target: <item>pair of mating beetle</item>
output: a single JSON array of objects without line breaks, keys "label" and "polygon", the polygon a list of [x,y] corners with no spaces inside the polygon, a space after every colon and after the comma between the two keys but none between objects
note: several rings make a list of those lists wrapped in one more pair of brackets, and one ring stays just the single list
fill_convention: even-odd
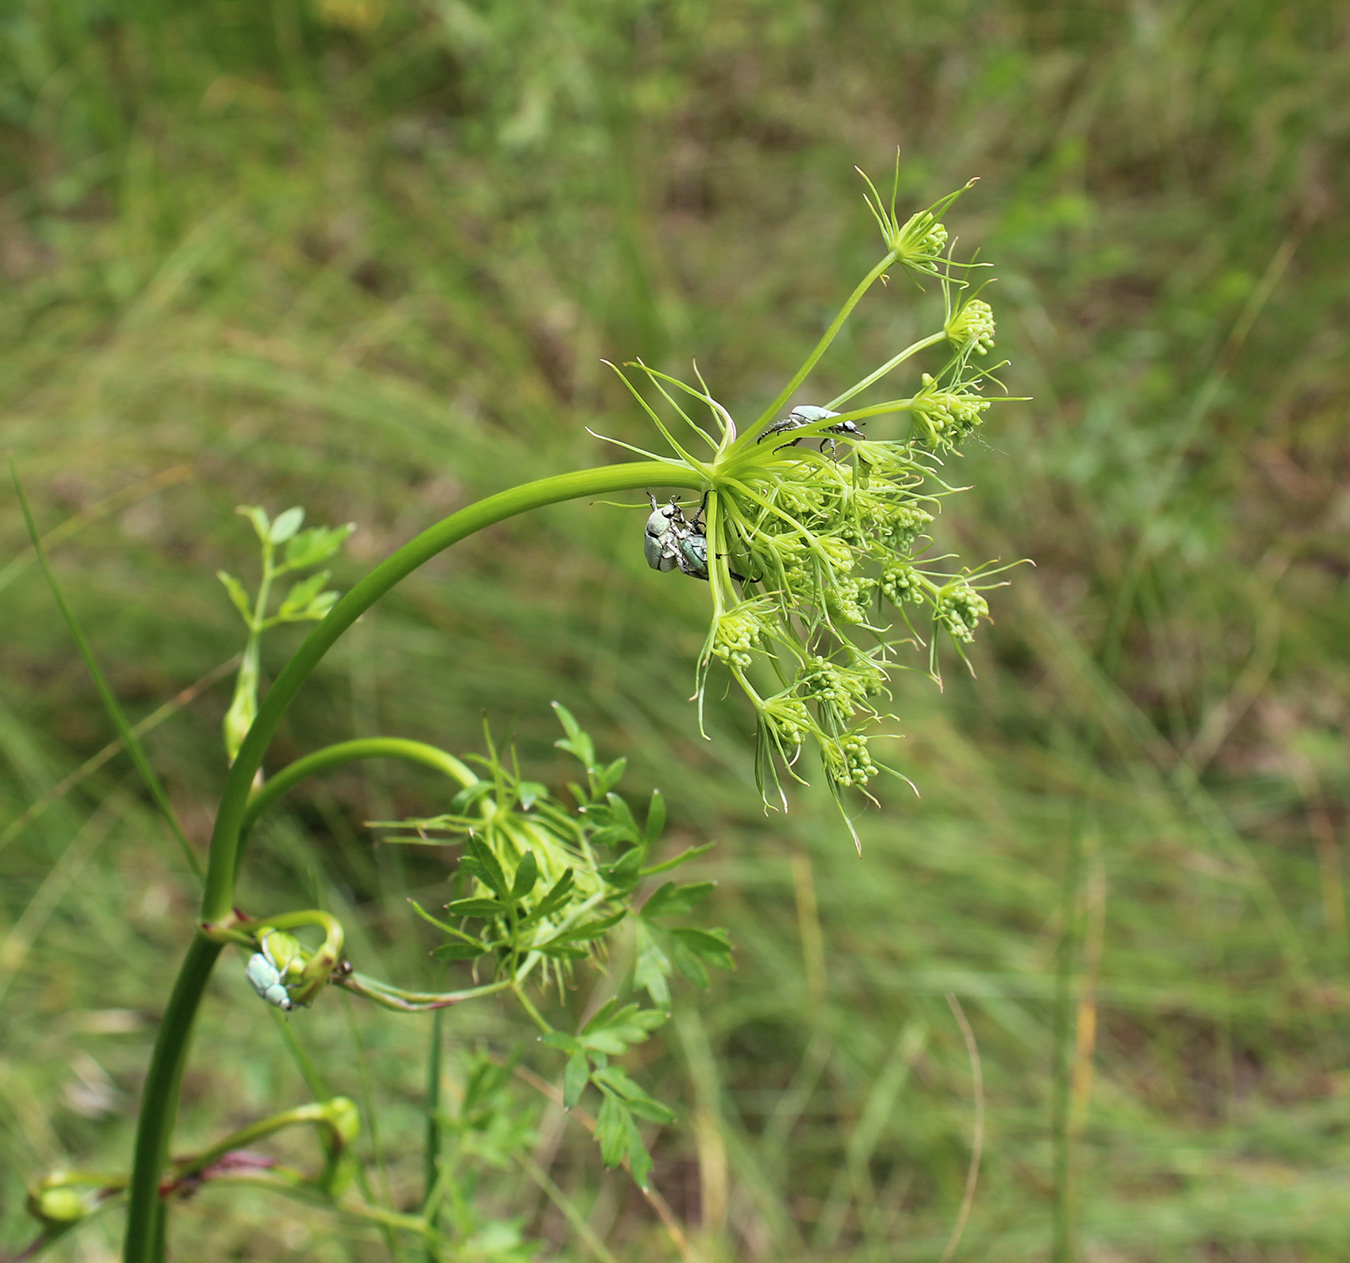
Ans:
[{"label": "pair of mating beetle", "polygon": [[[673,495],[668,506],[659,506],[653,494],[648,492],[653,507],[645,528],[644,551],[649,567],[665,572],[677,569],[692,577],[708,580],[708,546],[703,516],[707,501],[707,492],[692,520],[686,516]],[[767,428],[756,442],[826,420],[840,414],[817,406],[802,405],[793,409],[786,418]],[[842,421],[827,427],[820,446],[822,453],[828,445],[832,452],[836,446],[832,433],[861,439],[862,433],[852,421]],[[802,439],[788,440],[782,447],[796,446]]]}]

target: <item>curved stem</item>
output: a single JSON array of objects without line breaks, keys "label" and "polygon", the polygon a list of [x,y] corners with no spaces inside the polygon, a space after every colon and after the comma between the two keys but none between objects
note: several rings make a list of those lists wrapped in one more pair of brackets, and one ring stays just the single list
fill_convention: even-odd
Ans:
[{"label": "curved stem", "polygon": [[[432,557],[470,534],[522,512],[571,499],[651,486],[700,489],[705,481],[698,471],[661,461],[646,461],[582,470],[524,484],[470,505],[419,534],[359,581],[306,638],[271,687],[228,774],[212,836],[200,921],[214,924],[232,915],[235,875],[241,857],[243,828],[250,817],[250,789],[276,728],[303,684],[331,647],[368,607]],[[212,967],[223,946],[199,934],[190,946],[160,1026],[143,1093],[137,1132],[123,1257],[126,1263],[160,1263],[164,1244],[157,1231],[160,1174],[165,1166],[192,1026]]]},{"label": "curved stem", "polygon": [[309,675],[341,636],[378,599],[435,555],[471,534],[519,513],[565,500],[652,485],[700,488],[703,480],[696,471],[657,461],[614,465],[554,476],[507,490],[469,506],[434,525],[395,552],[354,586],[302,643],[270,688],[226,780],[212,835],[201,920],[219,921],[231,912],[236,859],[251,786],[279,722]]},{"label": "curved stem", "polygon": [[248,835],[259,817],[283,795],[304,779],[355,761],[377,758],[391,758],[419,764],[444,773],[464,786],[474,784],[478,778],[463,762],[448,753],[426,743],[402,738],[368,738],[336,743],[298,759],[268,779],[261,788],[251,794],[246,805],[240,831],[241,843],[237,851],[235,870],[236,883],[245,852]]}]

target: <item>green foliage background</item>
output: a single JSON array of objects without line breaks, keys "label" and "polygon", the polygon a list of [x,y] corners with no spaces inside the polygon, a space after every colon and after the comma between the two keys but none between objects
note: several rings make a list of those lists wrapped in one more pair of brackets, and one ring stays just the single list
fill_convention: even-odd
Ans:
[{"label": "green foliage background", "polygon": [[[785,818],[759,812],[744,705],[710,698],[708,745],[688,703],[707,592],[644,567],[637,513],[573,504],[488,532],[440,559],[365,619],[300,701],[277,758],[348,736],[389,732],[474,750],[483,708],[540,780],[562,780],[548,700],[567,704],[610,754],[631,754],[630,789],[667,793],[678,845],[717,840],[697,874],[721,881],[712,912],[738,942],[738,973],[684,999],[640,1072],[682,1115],[657,1144],[655,1177],[709,1259],[939,1259],[962,1198],[974,1109],[967,1051],[943,995],[960,997],[984,1055],[988,1140],[963,1257],[986,1260],[1341,1260],[1350,1216],[1350,989],[1345,897],[1350,347],[1350,17],[1320,0],[1109,0],[1093,4],[634,0],[11,0],[0,13],[0,409],[68,591],[133,719],[146,715],[238,651],[238,623],[211,571],[246,566],[253,548],[235,504],[308,505],[313,521],[358,523],[336,583],[465,501],[524,478],[612,459],[584,427],[645,443],[643,420],[599,360],[634,358],[683,374],[691,355],[733,413],[763,406],[877,250],[853,163],[882,176],[900,147],[902,196],[917,206],[979,174],[947,222],[998,265],[996,302],[1011,394],[959,471],[974,486],[938,524],[966,556],[1029,556],[973,652],[976,680],[949,663],[945,696],[916,674],[897,695],[905,738],[887,751],[921,787],[862,819],[859,859],[823,793],[800,793]],[[23,1182],[56,1165],[122,1166],[156,1013],[192,924],[194,889],[122,757],[4,836],[0,867],[0,1243],[24,1242]],[[361,821],[442,809],[434,781],[376,766],[329,779],[269,826],[247,887],[250,908],[321,903],[341,913],[365,969],[435,981],[404,896],[441,889],[435,864],[369,845]],[[113,736],[53,609],[6,494],[0,586],[0,831]],[[269,1015],[228,967],[216,978],[187,1084],[184,1147],[304,1097]],[[417,1181],[422,1023],[361,1010],[362,1061],[335,995],[290,1025],[356,1099],[373,1090],[381,1177],[397,1191]],[[306,1210],[206,1191],[177,1218],[181,1258],[385,1258],[379,1238]],[[624,1174],[602,1176],[589,1140],[547,1113],[536,1153],[621,1259],[663,1259],[671,1247]],[[222,680],[146,738],[192,838],[204,843],[221,777]],[[906,340],[922,296],[894,279],[833,358],[822,395]],[[507,1172],[487,1194],[578,1259],[586,1251],[534,1185]],[[501,1012],[462,1010],[448,1024],[458,1046],[513,1038]],[[114,1220],[52,1257],[110,1259]],[[1055,1133],[1070,1175],[1056,1228]],[[300,633],[282,630],[263,652],[272,671]]]}]

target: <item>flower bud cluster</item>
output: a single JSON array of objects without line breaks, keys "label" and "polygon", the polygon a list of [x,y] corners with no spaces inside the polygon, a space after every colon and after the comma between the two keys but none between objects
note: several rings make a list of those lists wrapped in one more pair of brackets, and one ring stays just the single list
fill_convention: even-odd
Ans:
[{"label": "flower bud cluster", "polygon": [[948,229],[929,211],[920,211],[910,217],[898,232],[893,247],[899,262],[907,266],[926,271],[940,261],[949,239]]},{"label": "flower bud cluster", "polygon": [[995,322],[992,309],[988,303],[979,299],[971,299],[956,310],[945,323],[945,332],[949,340],[959,349],[969,347],[982,355],[994,346]]},{"label": "flower bud cluster", "polygon": [[764,719],[785,748],[796,748],[801,746],[816,726],[805,703],[796,697],[781,695],[765,700],[762,712]]},{"label": "flower bud cluster", "polygon": [[958,383],[955,389],[943,389],[932,375],[926,373],[922,375],[923,389],[913,402],[911,413],[926,445],[934,449],[954,449],[979,426],[992,402],[976,393],[974,381]]},{"label": "flower bud cluster", "polygon": [[886,673],[869,657],[862,655],[851,665],[846,666],[820,656],[814,656],[799,670],[795,684],[798,695],[813,700],[846,716],[860,710],[870,710],[867,700],[885,691]]},{"label": "flower bud cluster", "polygon": [[881,592],[891,604],[899,606],[906,602],[922,604],[926,595],[924,580],[914,565],[908,562],[899,562],[889,566],[884,570],[879,584]]},{"label": "flower bud cluster", "polygon": [[[949,633],[960,653],[989,609],[974,581],[984,568],[945,574],[924,557],[938,501],[953,490],[938,473],[1001,396],[981,393],[993,375],[970,362],[993,347],[996,323],[989,303],[968,294],[967,269],[985,266],[946,258],[950,237],[940,218],[962,189],[902,221],[895,213],[895,190],[887,202],[868,180],[868,202],[888,252],[854,294],[804,366],[757,420],[741,427],[700,378],[696,387],[636,364],[714,454],[706,461],[689,454],[634,385],[629,386],[686,467],[706,490],[708,580],[714,603],[713,622],[699,666],[698,697],[703,698],[711,661],[728,665],[759,713],[760,774],[796,776],[797,751],[809,739],[818,747],[830,789],[863,788],[879,772],[862,733],[881,716],[876,706],[901,645],[927,646],[930,673],[937,678],[937,632]],[[800,388],[862,293],[897,264],[941,283],[946,313],[936,331],[897,353],[830,402],[793,404]],[[941,346],[947,360],[934,363],[905,398],[849,404],[915,355]],[[680,394],[709,408],[716,436],[691,418]],[[915,606],[931,613],[933,636],[916,626]],[[887,437],[895,414],[909,418],[899,437]],[[757,688],[773,680],[766,696]]]},{"label": "flower bud cluster", "polygon": [[751,653],[766,630],[765,623],[766,608],[761,602],[747,601],[740,604],[718,617],[712,637],[711,652],[718,660],[729,666],[745,671],[752,663]]},{"label": "flower bud cluster", "polygon": [[935,606],[935,618],[958,642],[967,643],[972,642],[979,619],[988,617],[989,607],[986,599],[963,577],[951,580],[938,591]]},{"label": "flower bud cluster", "polygon": [[877,587],[877,581],[870,578],[849,578],[838,580],[825,590],[826,609],[833,623],[856,624],[865,624],[870,616],[870,610]]},{"label": "flower bud cluster", "polygon": [[880,773],[878,767],[873,763],[866,738],[856,733],[851,733],[824,746],[824,755],[827,771],[834,782],[841,787],[861,789]]}]

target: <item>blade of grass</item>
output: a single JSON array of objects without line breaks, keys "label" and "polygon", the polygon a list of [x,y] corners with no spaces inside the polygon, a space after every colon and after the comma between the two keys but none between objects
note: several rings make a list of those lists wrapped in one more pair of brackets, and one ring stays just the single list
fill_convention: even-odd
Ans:
[{"label": "blade of grass", "polygon": [[[0,831],[0,852],[4,849],[23,828],[38,818],[50,807],[105,764],[125,746],[124,740],[119,737],[87,760],[64,778],[46,794],[39,798]],[[207,673],[134,725],[131,730],[137,738],[152,730],[192,701],[214,683],[230,674],[238,666],[241,655],[237,654]]]},{"label": "blade of grass", "polygon": [[15,463],[11,458],[10,470],[27,529],[38,560],[59,610],[93,679],[104,706],[142,779],[169,826],[190,869],[200,884],[204,881],[204,870],[185,835],[170,802],[133,729],[96,661],[88,641],[67,602],[48,559]]}]

